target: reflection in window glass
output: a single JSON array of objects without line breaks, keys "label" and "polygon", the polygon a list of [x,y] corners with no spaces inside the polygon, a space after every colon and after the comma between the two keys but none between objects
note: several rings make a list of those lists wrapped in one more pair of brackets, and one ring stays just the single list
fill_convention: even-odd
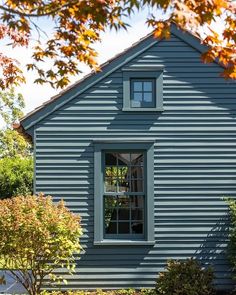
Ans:
[{"label": "reflection in window glass", "polygon": [[130,225],[129,222],[119,222],[118,225],[118,234],[129,234],[130,232],[130,227],[129,229]]},{"label": "reflection in window glass", "polygon": [[[140,92],[134,92],[133,96],[133,100],[136,102],[141,102],[143,97],[142,93]],[[141,105],[141,104],[142,103],[138,104]]]},{"label": "reflection in window glass", "polygon": [[131,165],[134,165],[143,166],[143,154],[139,153],[133,153],[135,154],[131,154]]},{"label": "reflection in window glass", "polygon": [[138,179],[136,178],[142,179],[143,177],[143,167],[139,166],[132,166],[131,169],[131,179]]},{"label": "reflection in window glass", "polygon": [[[105,192],[143,192],[143,181],[144,177],[143,166],[143,153],[105,153]],[[110,163],[115,163],[113,165]]]},{"label": "reflection in window glass", "polygon": [[107,177],[106,176],[105,181],[106,192],[116,192],[117,190],[117,179],[115,178]]},{"label": "reflection in window glass", "polygon": [[135,81],[134,84],[134,91],[142,91],[142,82],[139,82]]},{"label": "reflection in window glass", "polygon": [[141,222],[132,222],[131,225],[132,233],[135,234],[142,234],[143,232],[143,223]]},{"label": "reflection in window glass", "polygon": [[152,102],[152,93],[144,93],[143,96],[143,100],[146,102]]},{"label": "reflection in window glass", "polygon": [[134,220],[143,220],[143,210],[138,208],[134,208],[136,209],[132,209],[131,212],[131,219]]},{"label": "reflection in window glass", "polygon": [[116,154],[110,153],[106,153],[105,156],[105,164],[109,166],[110,165],[116,165],[117,163],[117,161]]},{"label": "reflection in window glass", "polygon": [[117,191],[120,192],[127,192],[131,190],[130,188],[130,184],[131,184],[129,180],[123,179],[118,179],[117,182]]},{"label": "reflection in window glass", "polygon": [[136,207],[140,207],[142,208],[144,206],[143,201],[143,197],[141,196],[131,196],[130,198],[131,206],[132,208]]},{"label": "reflection in window glass", "polygon": [[139,180],[135,179],[137,180],[131,180],[131,192],[143,192],[143,180]]},{"label": "reflection in window glass", "polygon": [[129,208],[130,206],[130,197],[128,196],[118,196],[118,200],[117,204],[119,208],[120,207]]},{"label": "reflection in window glass", "polygon": [[129,220],[130,218],[130,211],[128,207],[128,209],[124,208],[119,208],[118,211],[118,219],[121,220]]},{"label": "reflection in window glass", "polygon": [[130,154],[128,153],[118,153],[117,155],[118,161],[118,165],[124,166],[128,166],[130,162]]},{"label": "reflection in window glass", "polygon": [[144,235],[144,176],[143,163],[144,157],[143,153],[138,152],[130,153],[106,152],[105,157],[104,186],[105,193],[104,198],[104,230],[106,235]]},{"label": "reflection in window glass", "polygon": [[145,82],[144,80],[143,85],[143,90],[145,91],[152,92],[153,83],[151,81],[147,81]]},{"label": "reflection in window glass", "polygon": [[144,210],[144,196],[104,196],[104,206],[105,230],[105,234],[143,234]]},{"label": "reflection in window glass", "polygon": [[131,79],[131,107],[136,108],[142,107],[146,108],[150,107],[151,108],[155,107],[155,80],[153,79]]}]

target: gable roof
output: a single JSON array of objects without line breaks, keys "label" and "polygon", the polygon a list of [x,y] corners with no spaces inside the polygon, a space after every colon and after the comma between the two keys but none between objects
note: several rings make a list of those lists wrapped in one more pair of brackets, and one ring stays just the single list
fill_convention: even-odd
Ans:
[{"label": "gable roof", "polygon": [[[47,116],[85,91],[90,87],[97,83],[101,80],[139,55],[151,47],[155,44],[161,41],[160,39],[154,39],[152,32],[119,54],[110,59],[106,62],[101,65],[101,72],[92,72],[81,79],[47,101],[37,108],[26,115],[21,119],[20,124],[16,128],[22,133],[27,133],[33,135],[32,129],[35,124],[42,120]],[[207,47],[201,44],[201,40],[189,32],[184,32],[180,29],[173,23],[171,26],[171,33],[182,40],[201,53],[205,52],[207,49]]]}]

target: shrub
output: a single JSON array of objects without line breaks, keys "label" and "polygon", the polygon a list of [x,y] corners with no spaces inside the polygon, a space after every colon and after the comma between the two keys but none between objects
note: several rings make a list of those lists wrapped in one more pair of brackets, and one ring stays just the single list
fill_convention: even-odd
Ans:
[{"label": "shrub", "polygon": [[140,290],[130,289],[122,289],[108,290],[104,291],[100,289],[94,291],[78,290],[80,291],[68,291],[64,292],[58,291],[51,291],[53,292],[44,291],[40,294],[42,295],[154,295],[153,290],[154,289],[144,289]]},{"label": "shrub", "polygon": [[7,270],[31,295],[35,295],[40,293],[43,282],[46,276],[59,282],[63,279],[54,271],[63,266],[70,274],[73,270],[75,265],[73,254],[80,251],[79,237],[82,233],[79,216],[73,214],[67,209],[62,201],[56,204],[52,200],[50,196],[45,197],[41,194],[38,196],[15,197],[10,199],[0,200],[0,267]]},{"label": "shrub", "polygon": [[161,272],[157,280],[156,289],[156,294],[161,295],[209,295],[214,293],[212,285],[213,277],[213,272],[210,268],[208,269],[202,269],[198,261],[192,259],[188,259],[185,261],[176,261],[172,260],[168,261],[167,266],[167,271]]},{"label": "shrub", "polygon": [[12,158],[4,158],[0,159],[0,199],[6,198],[19,195],[23,195],[32,194],[33,186],[33,162],[32,157],[25,158],[17,157]]},{"label": "shrub", "polygon": [[236,254],[235,256],[236,250],[236,200],[230,199],[226,199],[227,204],[228,203],[230,211],[230,220],[231,222],[229,232],[229,236],[228,253],[229,259],[233,269],[233,279],[235,279],[236,281],[236,273],[235,275],[236,267]]}]

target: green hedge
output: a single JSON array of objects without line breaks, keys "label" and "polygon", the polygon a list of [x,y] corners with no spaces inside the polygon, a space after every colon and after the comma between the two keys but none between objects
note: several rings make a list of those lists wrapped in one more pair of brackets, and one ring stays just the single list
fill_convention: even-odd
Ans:
[{"label": "green hedge", "polygon": [[32,157],[22,158],[23,157],[6,158],[8,157],[0,159],[0,199],[12,197],[19,195],[31,195],[33,190],[33,161]]}]

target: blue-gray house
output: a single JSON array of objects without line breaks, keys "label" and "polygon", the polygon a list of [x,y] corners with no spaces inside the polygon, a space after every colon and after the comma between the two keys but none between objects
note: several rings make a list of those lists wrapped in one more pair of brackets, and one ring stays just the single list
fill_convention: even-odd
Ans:
[{"label": "blue-gray house", "polygon": [[184,259],[188,257],[196,257],[205,265],[213,265],[215,272],[217,289],[229,289],[233,286],[230,270],[226,257],[228,219],[227,210],[223,196],[236,196],[236,82],[227,81],[220,77],[222,69],[218,63],[203,64],[200,59],[201,53],[206,50],[195,37],[188,33],[184,33],[172,25],[170,40],[155,40],[151,34],[121,54],[104,64],[101,72],[89,75],[22,119],[21,126],[33,139],[35,155],[35,191],[53,195],[56,201],[63,198],[70,209],[81,215],[84,232],[82,240],[84,252],[78,260],[77,274],[71,277],[65,289],[122,288],[132,287],[139,288],[153,287],[158,273],[164,269],[167,259]]}]

